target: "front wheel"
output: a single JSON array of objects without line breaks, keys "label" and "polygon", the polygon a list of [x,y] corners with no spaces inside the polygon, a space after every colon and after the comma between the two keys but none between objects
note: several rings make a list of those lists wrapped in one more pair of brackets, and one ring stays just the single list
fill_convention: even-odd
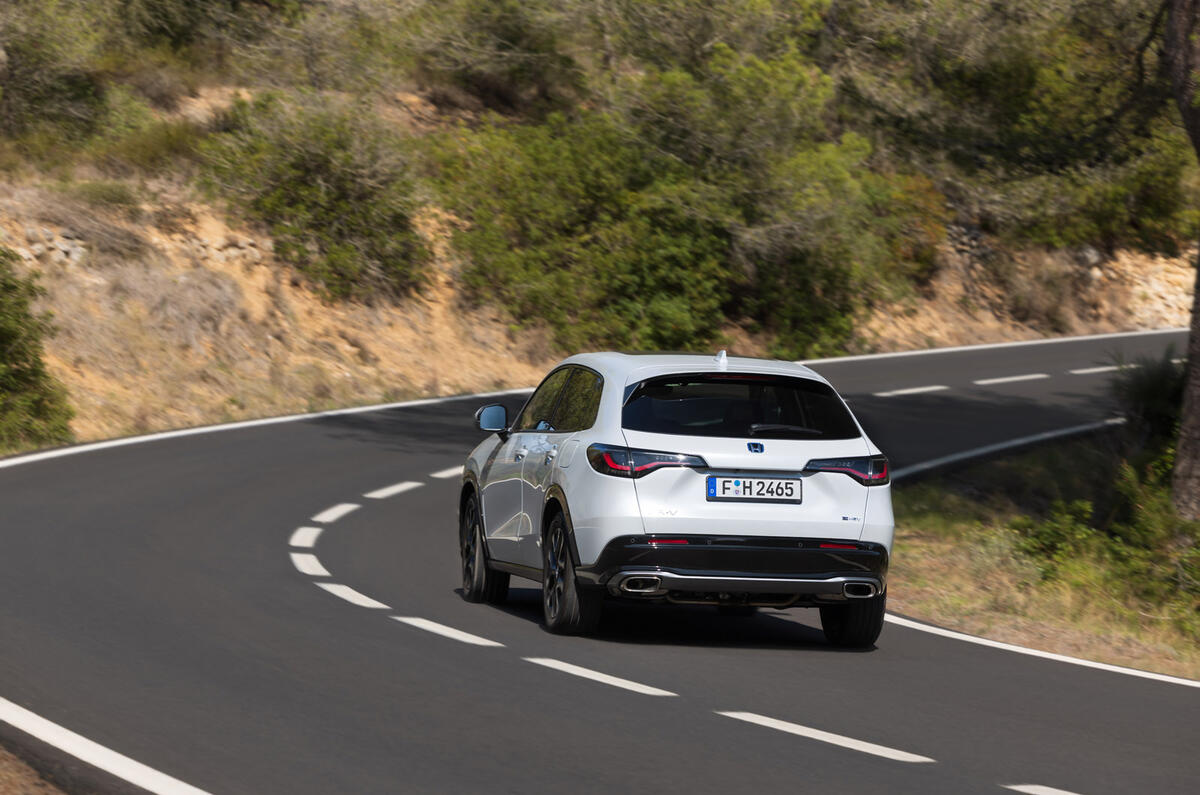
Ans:
[{"label": "front wheel", "polygon": [[488,565],[477,498],[472,493],[464,504],[460,522],[460,548],[462,567],[462,595],[467,602],[499,604],[506,599],[510,579],[508,574],[491,569]]},{"label": "front wheel", "polygon": [[886,608],[886,593],[867,599],[850,601],[844,604],[820,606],[821,627],[830,644],[846,648],[867,648],[873,645],[881,632]]},{"label": "front wheel", "polygon": [[542,586],[544,621],[547,629],[556,634],[586,634],[594,631],[599,621],[602,605],[603,593],[578,588],[568,540],[565,516],[559,512],[551,521],[546,530],[543,540],[543,581]]}]

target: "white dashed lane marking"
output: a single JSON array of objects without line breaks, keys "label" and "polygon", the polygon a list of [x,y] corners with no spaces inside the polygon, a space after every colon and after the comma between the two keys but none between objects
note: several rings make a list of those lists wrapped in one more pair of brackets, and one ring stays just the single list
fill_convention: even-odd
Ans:
[{"label": "white dashed lane marking", "polygon": [[1004,788],[1027,795],[1077,795],[1076,793],[1047,786],[1027,784],[1025,785],[1004,785]]},{"label": "white dashed lane marking", "polygon": [[427,619],[416,617],[391,616],[394,620],[448,638],[472,645],[491,647],[503,647],[504,644],[462,631]]},{"label": "white dashed lane marking", "polygon": [[936,761],[930,758],[855,739],[792,723],[748,712],[720,712],[716,714],[815,740],[898,761],[912,763],[930,763]]},{"label": "white dashed lane marking", "polygon": [[931,385],[925,386],[900,389],[882,392],[873,393],[875,397],[889,397],[920,394],[945,390],[950,387],[943,385]]},{"label": "white dashed lane marking", "polygon": [[1011,376],[983,379],[972,381],[976,385],[992,385],[1043,379],[1051,377],[1045,373],[1033,373]]},{"label": "white dashed lane marking", "polygon": [[656,696],[677,696],[672,692],[642,684],[629,680],[605,674],[586,668],[550,658],[527,658],[521,658],[529,662],[576,676],[645,695]]},{"label": "white dashed lane marking", "polygon": [[316,585],[332,594],[357,606],[375,609],[391,609],[388,605],[377,601],[343,584],[317,582]]},{"label": "white dashed lane marking", "polygon": [[322,528],[312,527],[300,527],[294,531],[289,541],[289,545],[293,547],[311,548],[315,546],[317,540],[322,531]]},{"label": "white dashed lane marking", "polygon": [[1100,366],[1069,370],[1068,373],[1074,375],[1088,375],[1115,372],[1125,368],[1120,365],[1109,365],[1107,366]]},{"label": "white dashed lane marking", "polygon": [[304,574],[312,576],[325,577],[332,576],[324,567],[316,556],[310,553],[300,553],[292,552],[290,556],[293,564],[297,570]]},{"label": "white dashed lane marking", "polygon": [[463,471],[463,466],[457,466],[435,472],[430,474],[430,477],[437,479],[447,479],[461,476]]},{"label": "white dashed lane marking", "polygon": [[313,516],[312,521],[320,523],[331,523],[358,509],[360,505],[351,503],[341,503],[325,510]]},{"label": "white dashed lane marking", "polygon": [[423,483],[414,481],[405,481],[369,492],[363,495],[367,498],[379,500],[388,498],[420,487],[424,485]]}]

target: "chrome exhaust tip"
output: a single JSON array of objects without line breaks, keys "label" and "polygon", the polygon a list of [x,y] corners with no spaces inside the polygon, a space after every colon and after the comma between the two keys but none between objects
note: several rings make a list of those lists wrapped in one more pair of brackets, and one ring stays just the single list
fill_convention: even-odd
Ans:
[{"label": "chrome exhaust tip", "polygon": [[869,582],[849,582],[844,585],[843,590],[843,595],[849,599],[861,599],[870,598],[876,596],[878,592],[877,586]]},{"label": "chrome exhaust tip", "polygon": [[655,593],[661,590],[661,582],[660,578],[652,576],[643,576],[639,575],[625,578],[620,584],[620,590],[625,593],[642,595]]}]

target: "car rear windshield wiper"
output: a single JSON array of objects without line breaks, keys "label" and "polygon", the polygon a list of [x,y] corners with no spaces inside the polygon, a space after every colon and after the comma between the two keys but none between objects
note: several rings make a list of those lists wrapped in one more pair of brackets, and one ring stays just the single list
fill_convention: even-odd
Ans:
[{"label": "car rear windshield wiper", "polygon": [[749,426],[750,435],[757,435],[767,433],[785,432],[788,433],[798,433],[810,435],[823,435],[823,431],[817,429],[801,426],[786,424],[764,423],[754,423]]}]

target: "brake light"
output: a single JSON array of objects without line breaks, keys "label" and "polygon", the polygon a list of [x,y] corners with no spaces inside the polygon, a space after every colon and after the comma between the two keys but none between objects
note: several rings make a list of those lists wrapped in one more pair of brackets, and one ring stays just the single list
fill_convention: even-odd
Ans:
[{"label": "brake light", "polygon": [[818,459],[809,461],[804,468],[804,472],[839,472],[847,475],[864,485],[870,486],[888,484],[890,480],[888,461],[884,455],[830,459]]},{"label": "brake light", "polygon": [[851,550],[855,550],[859,548],[857,544],[824,543],[819,543],[819,549],[830,549]]},{"label": "brake light", "polygon": [[668,538],[650,537],[647,542],[653,545],[659,544],[676,545],[685,545],[689,544],[689,540],[682,538]]},{"label": "brake light", "polygon": [[642,450],[603,444],[591,444],[587,450],[587,457],[592,468],[603,474],[621,477],[639,478],[659,469],[667,467],[680,467],[703,468],[708,466],[700,456],[654,451]]}]

